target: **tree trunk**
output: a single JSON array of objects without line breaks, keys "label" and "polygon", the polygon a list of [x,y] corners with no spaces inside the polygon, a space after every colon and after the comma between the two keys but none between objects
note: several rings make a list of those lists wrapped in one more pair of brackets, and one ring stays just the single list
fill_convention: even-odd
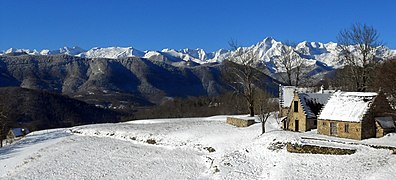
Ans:
[{"label": "tree trunk", "polygon": [[4,138],[3,140],[4,135],[3,137],[3,132],[1,132],[0,135],[0,148],[4,147],[3,146],[3,142]]},{"label": "tree trunk", "polygon": [[291,86],[292,85],[292,81],[291,74],[290,72],[287,72],[288,78],[288,85]]},{"label": "tree trunk", "polygon": [[265,121],[263,121],[262,124],[262,134],[266,133],[265,132]]},{"label": "tree trunk", "polygon": [[254,111],[254,107],[251,103],[249,106],[249,109],[250,117],[254,117],[254,113],[255,115]]},{"label": "tree trunk", "polygon": [[295,67],[297,68],[296,73],[296,81],[295,86],[298,87],[299,85],[300,71],[300,67]]}]

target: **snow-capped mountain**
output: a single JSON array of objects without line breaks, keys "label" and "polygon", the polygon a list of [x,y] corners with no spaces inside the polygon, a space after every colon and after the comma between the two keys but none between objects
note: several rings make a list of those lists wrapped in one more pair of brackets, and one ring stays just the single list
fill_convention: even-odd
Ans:
[{"label": "snow-capped mountain", "polygon": [[[207,52],[201,48],[193,49],[186,48],[181,50],[169,49],[164,49],[160,51],[151,51],[153,50],[141,51],[131,47],[114,47],[100,48],[96,47],[86,51],[84,49],[77,47],[64,47],[57,50],[43,50],[41,51],[25,49],[16,49],[12,48],[5,51],[0,51],[0,55],[10,53],[24,53],[32,55],[66,54],[76,56],[90,58],[109,58],[113,59],[129,57],[139,57],[161,61],[176,62],[194,62],[200,64],[219,62],[231,57],[237,52],[223,49],[213,52]],[[306,65],[310,66],[319,64],[325,67],[338,68],[344,66],[344,62],[338,60],[339,51],[337,49],[337,44],[332,42],[327,43],[315,42],[309,42],[305,41],[297,44],[294,49],[303,60]],[[256,65],[264,65],[273,73],[285,71],[280,67],[279,57],[283,55],[281,49],[287,46],[287,45],[270,37],[268,37],[252,46],[239,48],[235,51],[252,51],[257,57]],[[382,48],[377,51],[378,55],[385,58],[396,56],[396,50],[392,50],[388,48]]]},{"label": "snow-capped mountain", "polygon": [[5,51],[0,51],[0,55],[4,54],[15,53],[25,53],[31,55],[46,55],[61,54],[65,54],[74,56],[84,52],[86,52],[87,51],[79,47],[62,47],[64,48],[60,48],[57,50],[50,50],[46,49],[39,51],[35,49],[32,50],[28,49],[21,49],[11,48]]},{"label": "snow-capped mountain", "polygon": [[31,55],[38,55],[40,54],[37,50],[33,49],[35,50],[25,49],[21,49],[11,48],[9,49],[8,49],[2,52],[4,53],[1,54],[19,53],[25,53]]},{"label": "snow-capped mountain", "polygon": [[160,51],[145,51],[145,55],[142,57],[145,58],[159,60],[168,60],[174,62],[187,61],[191,61],[200,64],[208,63],[213,62],[220,62],[227,58],[231,53],[231,51],[223,49],[217,50],[219,51],[209,53],[199,48],[195,49],[191,49],[188,48],[180,50],[170,49],[164,49]]},{"label": "snow-capped mountain", "polygon": [[143,57],[145,53],[139,50],[135,49],[131,47],[116,47],[100,48],[96,47],[84,52],[83,52],[77,55],[77,56],[81,57],[92,58],[106,58],[115,59],[129,57]]},{"label": "snow-capped mountain", "polygon": [[78,47],[66,47],[60,48],[57,50],[44,50],[40,51],[41,56],[42,55],[59,54],[63,54],[70,55],[74,56],[84,52],[86,52],[87,51],[83,49],[77,46]]}]

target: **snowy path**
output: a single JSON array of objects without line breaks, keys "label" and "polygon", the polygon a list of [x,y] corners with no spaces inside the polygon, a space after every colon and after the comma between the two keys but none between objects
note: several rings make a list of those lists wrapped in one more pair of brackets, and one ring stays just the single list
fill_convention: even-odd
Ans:
[{"label": "snowy path", "polygon": [[[260,136],[261,127],[259,123],[246,128],[237,128],[225,123],[225,115],[206,118],[194,118],[143,120],[123,123],[89,125],[70,128],[70,130],[62,129],[47,132],[43,131],[34,134],[15,144],[0,150],[0,167],[5,167],[0,170],[0,179],[396,179],[396,155],[392,155],[390,150],[376,149],[354,143],[354,140],[345,140],[331,137],[329,142],[306,139],[302,137],[322,139],[326,136],[317,135],[313,132],[297,133],[279,130],[279,126],[273,118],[267,125],[268,132]],[[276,148],[274,144],[281,144],[286,142],[315,143],[322,145],[357,149],[357,153],[350,155],[329,155],[288,153],[284,147]],[[361,142],[376,144],[388,144],[393,145],[396,137],[392,134],[380,139],[370,139]],[[148,139],[155,140],[155,144],[147,144]],[[215,152],[208,152],[207,147],[213,148]],[[347,143],[338,143],[343,140]]]},{"label": "snowy path", "polygon": [[38,132],[34,132],[30,134],[24,139],[15,143],[15,144],[0,149],[0,178],[5,176],[11,171],[12,171],[19,166],[26,164],[30,161],[33,160],[36,155],[40,150],[55,144],[61,141],[71,134],[65,129],[55,129],[53,130],[47,130]]}]

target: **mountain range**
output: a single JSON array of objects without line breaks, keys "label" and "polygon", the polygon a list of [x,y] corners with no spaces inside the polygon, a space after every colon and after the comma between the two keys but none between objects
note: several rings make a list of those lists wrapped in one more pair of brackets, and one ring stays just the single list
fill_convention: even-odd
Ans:
[{"label": "mountain range", "polygon": [[[114,47],[100,48],[96,47],[89,50],[85,50],[79,47],[64,47],[57,50],[41,50],[41,51],[25,49],[16,49],[12,48],[4,51],[0,51],[0,55],[10,53],[26,53],[30,55],[50,55],[63,54],[86,58],[103,58],[116,59],[130,57],[136,57],[171,62],[175,65],[181,62],[191,62],[201,64],[220,62],[235,54],[235,52],[240,50],[233,51],[224,49],[220,49],[214,52],[206,52],[203,48],[191,49],[187,48],[179,50],[171,49],[164,49],[160,51],[147,50],[143,51],[130,47]],[[345,62],[338,60],[339,51],[337,49],[337,43],[329,42],[330,43],[312,42],[303,41],[297,44],[294,48],[303,60],[306,65],[311,66],[317,66],[334,68],[336,69],[344,66]],[[254,64],[264,64],[271,73],[277,73],[286,71],[279,65],[278,57],[283,55],[281,51],[281,47],[289,46],[270,37],[268,37],[258,43],[248,47],[240,47],[242,50],[253,51],[257,58],[257,62]],[[379,56],[384,58],[396,56],[396,50],[392,50],[388,48],[384,48],[377,52]]]},{"label": "mountain range", "polygon": [[[214,96],[219,95],[230,90],[227,84],[225,84],[222,78],[222,64],[217,63],[211,64],[204,64],[188,63],[173,65],[163,61],[136,57],[132,57],[115,59],[101,58],[91,59],[61,54],[53,55],[28,55],[24,54],[20,55],[7,54],[0,56],[0,87],[20,87],[29,89],[42,90],[66,95],[100,107],[123,110],[127,111],[136,107],[147,106],[154,104],[158,104],[170,98],[178,97],[199,96]],[[261,80],[269,92],[276,93],[279,82],[275,80],[263,73]]]},{"label": "mountain range", "polygon": [[[276,96],[278,85],[281,81],[280,75],[284,72],[278,58],[283,55],[281,49],[287,45],[272,38],[267,38],[262,41],[249,47],[240,47],[234,51],[223,49],[209,53],[201,49],[184,49],[180,50],[166,49],[159,51],[142,51],[129,47],[94,48],[87,50],[77,47],[66,47],[55,50],[47,50],[9,49],[0,53],[0,87],[20,87],[30,89],[47,91],[65,95],[101,107],[128,111],[139,107],[162,103],[170,98],[194,96],[215,96],[231,90],[225,82],[222,76],[222,61],[233,56],[239,51],[251,51],[258,57],[254,64],[257,68],[261,68],[261,86]],[[314,85],[327,73],[344,66],[345,62],[338,60],[337,43],[302,42],[293,47],[305,64],[304,70],[307,74],[304,78]],[[396,51],[388,48],[383,48],[377,51],[377,55],[384,58],[395,56]]]}]

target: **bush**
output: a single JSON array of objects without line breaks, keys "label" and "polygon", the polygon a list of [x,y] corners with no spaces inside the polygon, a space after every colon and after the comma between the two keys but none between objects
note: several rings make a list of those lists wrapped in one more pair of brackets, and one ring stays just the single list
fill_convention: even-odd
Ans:
[{"label": "bush", "polygon": [[217,151],[212,147],[205,147],[202,149],[204,149],[211,153]]},{"label": "bush", "polygon": [[147,139],[146,143],[147,142],[149,144],[156,144],[156,140],[152,139]]}]

